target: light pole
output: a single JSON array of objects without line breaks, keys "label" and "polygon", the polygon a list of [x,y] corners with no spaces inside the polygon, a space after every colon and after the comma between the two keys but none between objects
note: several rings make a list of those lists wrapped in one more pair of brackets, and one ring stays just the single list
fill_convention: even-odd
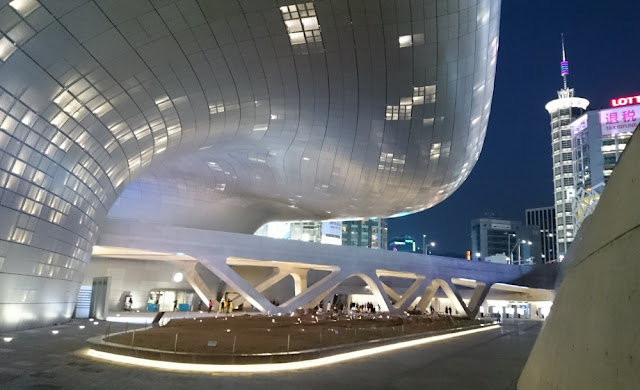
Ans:
[{"label": "light pole", "polygon": [[532,245],[532,242],[530,241],[525,240],[521,240],[519,244],[518,242],[517,248],[518,246],[518,265],[521,265],[522,263],[521,251],[520,246],[526,244],[530,246]]},{"label": "light pole", "polygon": [[477,261],[480,261],[481,254],[480,252],[476,252],[475,255],[477,259]]},{"label": "light pole", "polygon": [[[436,246],[436,242],[432,241],[431,243],[430,241],[429,247],[432,248],[434,248]],[[431,249],[431,252],[428,251],[428,254],[431,254],[433,250],[434,249]]]},{"label": "light pole", "polygon": [[426,254],[427,254],[427,252],[425,244],[426,240],[426,234],[423,234],[423,247],[422,245],[423,251],[423,255]]},{"label": "light pole", "polygon": [[[505,232],[504,235],[505,233],[508,237],[508,248],[509,256],[511,264],[513,264],[513,249],[511,249],[510,242],[512,235],[515,239],[516,235],[517,234],[513,233]],[[517,240],[516,241],[517,243]],[[515,247],[514,248],[515,250]]]}]

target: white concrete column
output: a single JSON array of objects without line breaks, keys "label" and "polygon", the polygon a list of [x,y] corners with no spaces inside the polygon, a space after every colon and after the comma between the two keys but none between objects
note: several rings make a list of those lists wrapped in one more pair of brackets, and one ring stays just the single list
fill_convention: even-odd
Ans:
[{"label": "white concrete column", "polygon": [[308,273],[309,269],[299,268],[289,274],[294,278],[294,295],[296,296],[306,290],[308,286]]}]

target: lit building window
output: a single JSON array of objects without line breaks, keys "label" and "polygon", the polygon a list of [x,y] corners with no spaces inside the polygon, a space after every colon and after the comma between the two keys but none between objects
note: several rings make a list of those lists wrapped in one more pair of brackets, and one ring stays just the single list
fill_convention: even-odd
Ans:
[{"label": "lit building window", "polygon": [[321,37],[320,28],[316,15],[314,6],[315,5],[311,2],[280,7],[281,12],[289,35],[291,44],[296,45],[307,43],[318,43],[322,41]]},{"label": "lit building window", "polygon": [[400,48],[424,44],[424,34],[420,33],[420,34],[407,35],[399,36],[399,40],[398,38]]},{"label": "lit building window", "polygon": [[385,120],[411,120],[411,115],[412,109],[411,98],[402,98],[399,106],[394,105],[390,105],[386,107]]},{"label": "lit building window", "polygon": [[413,105],[428,103],[435,103],[436,99],[436,88],[435,84],[430,86],[416,87],[413,88]]},{"label": "lit building window", "polygon": [[210,111],[210,115],[211,114],[223,113],[225,111],[224,109],[224,105],[222,104],[213,104],[209,106]]}]

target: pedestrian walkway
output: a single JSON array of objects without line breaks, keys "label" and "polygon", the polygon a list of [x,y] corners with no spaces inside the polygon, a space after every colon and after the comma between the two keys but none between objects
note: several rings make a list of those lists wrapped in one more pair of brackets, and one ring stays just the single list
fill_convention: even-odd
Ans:
[{"label": "pedestrian walkway", "polygon": [[[147,389],[204,388],[214,386],[221,389],[250,388],[271,389],[352,389],[356,387],[371,389],[397,389],[418,388],[441,389],[513,389],[541,326],[541,321],[519,320],[505,320],[501,329],[416,347],[311,370],[272,374],[234,375],[228,374],[185,374],[111,364],[89,359],[75,352],[87,347],[85,341],[88,337],[106,333],[108,324],[101,321],[75,320],[57,327],[15,332],[10,342],[0,341],[0,383],[3,389],[43,388],[52,389],[107,389],[116,388]],[[111,331],[116,332],[128,325],[110,323]]]}]

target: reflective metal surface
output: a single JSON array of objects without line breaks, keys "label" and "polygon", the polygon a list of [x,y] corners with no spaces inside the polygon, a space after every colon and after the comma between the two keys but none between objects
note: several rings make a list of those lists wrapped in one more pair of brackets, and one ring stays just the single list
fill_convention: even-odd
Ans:
[{"label": "reflective metal surface", "polygon": [[15,0],[0,8],[0,323],[0,330],[31,327],[58,322],[72,314],[77,292],[103,217],[107,216],[201,228],[250,233],[267,220],[320,219],[402,215],[429,208],[446,198],[465,180],[480,154],[489,115],[498,45],[500,2],[496,0],[450,2],[418,1],[284,3],[280,1],[96,1]]}]

